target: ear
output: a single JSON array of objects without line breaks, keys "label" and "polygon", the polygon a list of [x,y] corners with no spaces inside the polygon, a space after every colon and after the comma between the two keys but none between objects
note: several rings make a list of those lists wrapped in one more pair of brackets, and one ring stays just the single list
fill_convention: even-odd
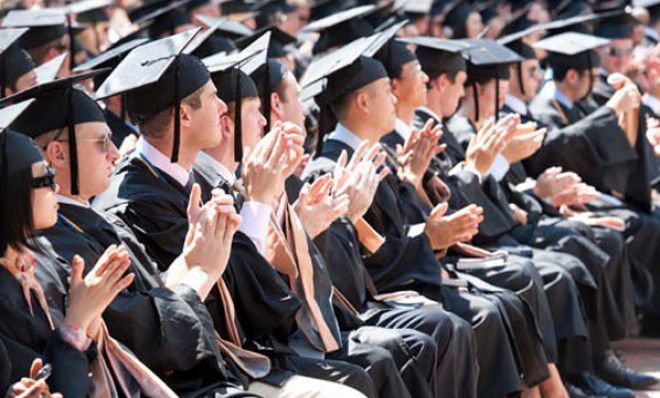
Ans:
[{"label": "ear", "polygon": [[354,99],[358,108],[359,109],[363,112],[368,113],[369,111],[369,96],[367,92],[363,90],[356,95]]},{"label": "ear", "polygon": [[[192,119],[192,112],[193,110],[191,106],[186,104],[181,104],[180,107],[181,110],[180,115],[180,122],[181,126],[189,127],[191,123]],[[172,113],[175,118],[176,113],[175,109],[173,107],[173,111]]]},{"label": "ear", "polygon": [[223,138],[223,139],[227,139],[229,137],[233,135],[233,122],[231,118],[226,114],[225,114],[221,116],[220,121],[221,131]]},{"label": "ear", "polygon": [[578,74],[576,70],[574,69],[569,69],[566,74],[566,76],[565,80],[569,83],[571,84],[575,84],[577,82],[578,78]]},{"label": "ear", "polygon": [[398,79],[391,79],[390,82],[392,93],[394,96],[398,98],[400,93],[401,87],[401,86]]},{"label": "ear", "polygon": [[47,145],[44,151],[45,160],[55,169],[61,169],[69,167],[68,158],[65,148],[64,143],[56,141],[50,141]]},{"label": "ear", "polygon": [[271,112],[274,113],[277,119],[282,119],[282,102],[280,97],[278,93],[274,92],[272,93],[271,94]]}]

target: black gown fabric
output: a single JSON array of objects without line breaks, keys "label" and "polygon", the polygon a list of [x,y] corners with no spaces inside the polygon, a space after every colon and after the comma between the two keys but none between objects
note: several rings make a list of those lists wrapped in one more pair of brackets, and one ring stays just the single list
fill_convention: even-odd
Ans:
[{"label": "black gown fabric", "polygon": [[[134,282],[114,300],[103,315],[111,335],[130,349],[148,367],[166,382],[176,392],[181,395],[200,394],[215,390],[222,391],[231,386],[241,384],[247,385],[249,381],[228,358],[223,358],[215,341],[211,317],[195,292],[184,284],[173,290],[166,288],[162,282],[160,273],[130,229],[115,215],[80,206],[62,203],[59,210],[58,223],[43,233],[60,257],[71,259],[76,253],[85,260],[86,272],[92,269],[107,247],[122,244],[128,251],[131,262],[130,271],[136,275]],[[67,264],[66,272],[70,271]]]},{"label": "black gown fabric", "polygon": [[[24,297],[21,285],[4,267],[0,267],[0,328],[0,341],[4,346],[7,359],[11,362],[11,366],[2,370],[6,377],[1,380],[0,391],[4,391],[22,378],[29,376],[30,368],[34,359],[41,358],[44,364],[49,363],[53,368],[48,382],[51,392],[59,392],[68,397],[88,397],[92,382],[88,376],[90,362],[96,355],[94,343],[86,352],[81,352],[63,340],[58,331],[51,329],[46,315],[38,304],[36,296],[31,294],[33,310],[32,315]],[[49,291],[43,284],[47,280],[50,287],[59,291],[59,299],[63,298],[66,291],[60,274],[53,263],[56,259],[52,256],[37,255],[36,275],[44,290]],[[64,307],[63,299],[59,304],[59,309],[51,307],[55,302],[53,295],[49,297],[49,309],[55,323],[61,322],[63,316],[61,311]],[[48,245],[45,241],[44,248]]]},{"label": "black gown fabric", "polygon": [[[331,362],[344,360],[367,369],[374,383],[378,396],[392,397],[411,394],[420,397],[431,396],[430,383],[434,380],[433,364],[436,350],[435,344],[427,335],[411,330],[388,331],[381,328],[360,328],[361,324],[342,305],[335,309],[330,301],[333,286],[324,260],[313,241],[308,240],[310,255],[314,269],[315,296],[328,325],[336,328],[336,338],[343,343],[342,349],[328,354],[326,358]],[[247,237],[241,234],[241,245],[233,247],[228,269],[238,278],[226,281],[235,301],[254,300],[250,298],[243,298],[245,291],[265,288],[275,290],[266,295],[256,295],[269,297],[272,302],[281,303],[294,297],[281,277],[259,253]],[[302,302],[298,300],[293,312],[276,315],[271,324],[265,323],[263,317],[242,320],[250,324],[257,322],[270,341],[258,341],[258,347],[272,346],[275,352],[282,351],[279,359],[283,367],[301,372],[309,372],[298,365],[299,360],[286,345],[290,335],[295,332],[295,316]],[[209,197],[212,189],[217,186],[240,199],[229,184],[206,162],[196,162],[194,169],[196,180],[201,184],[203,197]],[[262,270],[262,275],[249,285],[237,286],[236,281],[245,280],[246,268]],[[350,327],[340,335],[337,316],[341,318],[352,318]],[[256,308],[264,308],[264,303],[251,302],[239,307],[245,307],[247,315]],[[216,300],[212,313],[220,313],[223,309]],[[284,330],[270,332],[280,328],[276,322],[289,322]],[[273,279],[277,281],[276,288],[272,285]],[[250,331],[247,336],[257,336]],[[309,359],[301,358],[306,363]],[[392,361],[397,366],[392,368]]]},{"label": "black gown fabric", "polygon": [[[373,203],[365,216],[365,220],[379,233],[385,237],[385,243],[377,252],[365,258],[364,263],[379,292],[390,292],[404,290],[415,290],[433,300],[440,302],[452,312],[471,323],[478,345],[478,357],[480,372],[477,396],[498,396],[520,390],[521,385],[518,355],[513,345],[511,326],[501,303],[492,297],[486,298],[468,291],[460,291],[454,287],[441,289],[441,277],[439,264],[434,256],[427,236],[423,233],[414,237],[407,236],[409,227],[399,194],[398,181],[387,178],[380,184]],[[346,150],[350,158],[354,151],[345,144],[335,140],[329,139],[324,142],[322,153],[309,163],[303,175],[304,180],[333,169],[335,163],[342,151]],[[443,298],[448,293],[451,301],[458,303],[450,309],[450,303]],[[498,340],[498,344],[491,343]]]},{"label": "black gown fabric", "polygon": [[[553,128],[567,137],[562,139],[568,144],[581,141],[591,142],[590,133],[604,148],[596,147],[599,151],[620,152],[633,152],[635,160],[627,163],[617,168],[629,172],[630,179],[622,192],[625,196],[625,200],[618,203],[597,203],[590,206],[598,214],[611,215],[624,219],[626,226],[624,236],[630,259],[630,267],[635,288],[637,306],[644,308],[646,313],[654,315],[660,314],[660,295],[653,293],[653,286],[660,283],[660,272],[656,266],[660,257],[660,235],[660,221],[656,211],[649,211],[650,186],[657,178],[657,165],[655,165],[653,152],[644,136],[644,129],[646,116],[644,106],[640,114],[640,130],[635,148],[631,148],[627,141],[621,145],[615,145],[616,141],[608,140],[609,135],[616,135],[619,142],[623,135],[618,125],[608,130],[603,128],[602,123],[588,124],[590,120],[604,112],[602,108],[597,108],[593,101],[581,101],[580,105],[569,109],[553,100],[549,95],[535,98],[534,116],[542,120],[548,120]],[[593,157],[589,151],[581,151],[579,146],[575,152],[563,150],[576,157]],[[598,164],[606,173],[609,169],[609,164]],[[551,154],[561,149],[563,145],[556,145],[556,150],[550,149]],[[583,164],[575,170],[581,175]],[[602,136],[596,136],[599,131]]]},{"label": "black gown fabric", "polygon": [[[186,210],[193,181],[193,177],[187,186],[183,186],[165,173],[151,166],[136,152],[125,158],[117,167],[108,190],[94,199],[94,206],[114,214],[120,218],[129,226],[139,241],[145,246],[150,257],[157,263],[160,270],[165,271],[182,250],[188,227],[187,214]],[[332,381],[345,382],[350,386],[369,394],[373,389],[368,376],[358,367],[339,361],[334,367],[329,362],[316,366],[300,366],[309,373],[296,372],[306,376],[322,378]],[[241,311],[245,317],[254,317],[255,308],[247,307]],[[245,289],[233,299],[254,294],[257,290]],[[236,238],[235,237],[231,255],[234,259]],[[248,261],[255,257],[243,254],[244,260]],[[285,306],[290,305],[292,297],[284,303],[279,303]],[[273,285],[272,274],[267,284]],[[218,314],[214,314],[212,309],[211,314],[215,319]],[[231,261],[228,268],[232,268]],[[333,371],[341,367],[340,371]]]}]

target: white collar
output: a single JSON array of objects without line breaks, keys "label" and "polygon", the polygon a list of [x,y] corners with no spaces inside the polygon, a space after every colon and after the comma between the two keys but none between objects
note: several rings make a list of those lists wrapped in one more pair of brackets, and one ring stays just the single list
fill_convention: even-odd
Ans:
[{"label": "white collar", "polygon": [[660,115],[660,99],[647,93],[645,93],[642,98],[642,103],[647,106],[652,110],[655,115]]},{"label": "white collar", "polygon": [[85,203],[69,197],[59,194],[56,195],[56,196],[58,203],[66,204],[85,208],[90,208],[90,204],[89,203]]},{"label": "white collar", "polygon": [[214,170],[223,179],[230,184],[234,184],[236,180],[236,176],[223,164],[204,151],[200,151],[197,157],[196,162],[200,164],[204,164]]},{"label": "white collar", "polygon": [[335,130],[328,135],[328,139],[333,139],[341,142],[349,146],[355,151],[357,150],[364,140],[359,137],[349,130],[344,126],[340,122],[336,126]]},{"label": "white collar", "polygon": [[142,154],[151,164],[173,178],[183,186],[187,185],[190,179],[190,172],[185,169],[184,167],[177,163],[172,163],[169,156],[167,156],[162,153],[156,148],[150,144],[141,136],[138,140],[136,147],[138,153]]},{"label": "white collar", "polygon": [[421,111],[426,113],[438,121],[442,121],[442,118],[429,108],[426,106],[422,106],[416,109],[419,111]]},{"label": "white collar", "polygon": [[412,132],[412,127],[408,125],[402,120],[398,118],[396,118],[394,131],[405,141],[408,140]]},{"label": "white collar", "polygon": [[505,104],[514,112],[523,116],[526,116],[528,112],[526,103],[522,100],[512,95],[507,95],[505,100]]},{"label": "white collar", "polygon": [[558,101],[563,105],[570,109],[572,109],[574,104],[562,93],[558,87],[555,87],[554,96],[554,98]]}]

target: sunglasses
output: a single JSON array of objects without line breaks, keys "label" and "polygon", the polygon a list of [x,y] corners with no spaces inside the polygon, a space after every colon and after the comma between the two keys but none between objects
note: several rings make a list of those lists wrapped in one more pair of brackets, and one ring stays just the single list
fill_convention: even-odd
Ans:
[{"label": "sunglasses", "polygon": [[38,177],[32,179],[32,188],[37,189],[47,187],[54,191],[56,190],[55,174],[55,170],[50,167],[46,167],[46,175]]}]

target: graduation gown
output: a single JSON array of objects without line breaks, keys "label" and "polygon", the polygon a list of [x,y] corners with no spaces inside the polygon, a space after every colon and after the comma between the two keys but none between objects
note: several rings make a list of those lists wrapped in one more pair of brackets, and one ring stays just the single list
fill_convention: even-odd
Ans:
[{"label": "graduation gown", "polygon": [[[238,318],[248,342],[258,348],[270,347],[265,353],[272,357],[276,366],[312,377],[331,378],[336,381],[343,376],[334,370],[335,375],[323,372],[316,366],[309,366],[310,359],[299,357],[289,346],[291,336],[296,334],[301,338],[295,316],[300,314],[302,302],[289,288],[285,281],[286,277],[278,273],[259,252],[248,237],[238,232],[233,245],[225,280],[233,298],[238,314],[242,313],[246,316]],[[374,393],[380,396],[405,396],[409,394],[404,385],[404,376],[417,396],[428,396],[429,387],[422,375],[428,373],[429,361],[422,364],[427,370],[420,370],[409,352],[425,355],[434,348],[413,332],[390,333],[384,336],[383,331],[376,328],[365,330],[355,330],[361,326],[361,321],[340,305],[333,308],[331,299],[333,295],[331,280],[324,261],[313,242],[308,240],[311,258],[314,269],[313,275],[316,301],[336,340],[342,343],[342,350],[326,354],[325,368],[341,369],[343,360],[367,369],[373,381]],[[219,187],[241,200],[240,195],[206,162],[197,162],[194,167],[196,179],[200,182],[204,196],[209,197],[212,188]],[[213,314],[223,314],[223,307],[215,297],[207,302]],[[351,326],[346,333],[340,333],[337,319],[348,319]],[[255,297],[246,295],[246,291],[264,291]],[[216,319],[216,326],[222,329],[223,319]],[[399,369],[390,366],[389,361],[395,361]],[[368,387],[362,387],[362,391],[370,395]],[[400,342],[402,338],[406,341],[403,348]],[[255,311],[263,315],[254,317]],[[294,306],[285,304],[294,301]]]},{"label": "graduation gown", "polygon": [[[211,318],[197,294],[186,285],[180,285],[174,291],[165,287],[158,269],[128,227],[115,215],[80,206],[62,203],[60,207],[57,224],[44,232],[44,237],[50,241],[55,251],[63,258],[70,259],[77,253],[85,260],[86,272],[92,269],[107,247],[122,244],[127,248],[131,262],[130,272],[136,275],[134,282],[114,300],[104,314],[104,319],[111,334],[130,349],[145,365],[151,369],[178,393],[184,395],[201,391],[213,390],[213,385],[220,389],[233,384],[248,384],[249,380],[239,371],[231,360],[223,358],[215,341]],[[66,272],[71,272],[66,264]]]},{"label": "graduation gown", "polygon": [[[473,294],[467,291],[459,293],[457,288],[446,288],[440,293],[441,278],[439,265],[433,254],[428,238],[424,233],[412,238],[408,236],[406,214],[399,196],[398,181],[390,175],[380,184],[373,202],[364,219],[379,233],[385,237],[385,242],[377,252],[365,258],[364,263],[378,290],[382,292],[389,292],[407,289],[415,290],[435,301],[442,301],[445,294],[450,294],[450,300],[443,302],[444,306],[472,324],[479,348],[478,353],[479,366],[481,370],[477,395],[482,396],[498,396],[516,391],[521,388],[518,365],[518,358],[512,345],[510,325],[505,312],[501,305],[479,294]],[[336,140],[329,139],[324,142],[323,149],[308,165],[303,174],[304,180],[332,170],[342,151],[346,150],[350,158],[354,152],[348,145]],[[490,344],[495,338],[499,343],[494,345]],[[497,365],[492,361],[497,357]]]},{"label": "graduation gown", "polygon": [[[0,297],[0,343],[4,345],[6,357],[12,365],[0,371],[6,376],[1,379],[0,391],[4,391],[23,377],[28,377],[33,359],[42,358],[44,364],[49,363],[54,368],[48,382],[51,392],[59,392],[68,397],[87,397],[92,383],[88,377],[90,361],[96,356],[95,346],[93,343],[86,352],[81,352],[63,340],[58,331],[51,329],[47,316],[39,305],[35,295],[31,292],[31,299],[34,313],[31,315],[20,284],[4,267],[0,267],[0,288],[3,293]],[[61,276],[53,266],[53,262],[44,256],[37,256],[36,274],[39,281],[49,280],[51,285],[63,292],[65,291]],[[63,318],[63,314],[50,306],[53,301],[48,300],[52,315],[56,323]],[[42,285],[45,292],[49,289]],[[60,309],[65,305],[62,300]]]}]

